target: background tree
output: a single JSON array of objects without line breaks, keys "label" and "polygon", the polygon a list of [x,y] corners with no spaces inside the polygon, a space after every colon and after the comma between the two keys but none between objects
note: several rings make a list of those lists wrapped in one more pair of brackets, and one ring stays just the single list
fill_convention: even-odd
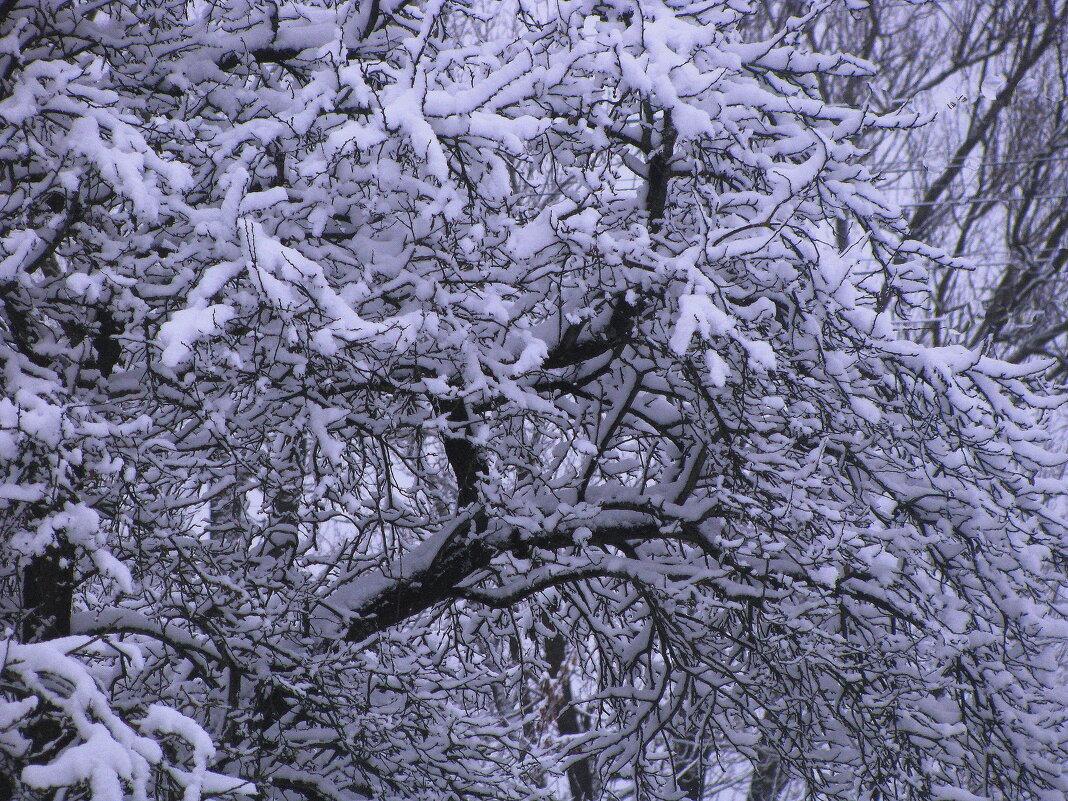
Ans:
[{"label": "background tree", "polygon": [[[913,237],[940,244],[962,261],[954,265],[932,264],[930,301],[897,323],[936,345],[964,343],[1015,362],[1037,357],[1053,357],[1048,374],[1056,380],[1063,375],[1063,285],[1059,278],[1065,257],[1063,216],[1066,161],[1063,156],[1067,27],[1064,3],[943,1],[874,2],[833,7],[806,26],[799,40],[816,50],[854,52],[878,65],[877,75],[821,80],[823,95],[846,105],[864,104],[876,110],[913,109],[929,117],[930,123],[901,134],[877,130],[859,140],[870,149],[864,160],[880,173],[880,183],[892,199],[902,204]],[[766,35],[812,6],[796,0],[765,0],[748,23]],[[763,781],[758,770],[753,776],[753,788],[781,787],[781,783]],[[776,761],[763,762],[770,775],[780,775]],[[840,245],[849,240],[845,228],[839,227]],[[750,790],[753,801],[769,796]]]},{"label": "background tree", "polygon": [[[934,267],[930,304],[914,318],[920,332],[936,344],[963,342],[1016,362],[1038,355],[1058,360],[1052,376],[1063,377],[1065,333],[1060,275],[1066,259],[1064,201],[1068,164],[1064,157],[1068,29],[1068,7],[1059,1],[991,3],[974,0],[911,1],[840,5],[805,28],[804,40],[816,50],[853,52],[879,65],[876,77],[822,81],[826,97],[848,104],[866,104],[878,111],[909,107],[932,117],[932,123],[904,136],[877,134],[863,140],[872,149],[866,161],[881,172],[882,184],[904,208],[912,237],[940,244],[963,261],[961,266]],[[795,0],[763,0],[752,24],[771,31],[809,5]]]}]

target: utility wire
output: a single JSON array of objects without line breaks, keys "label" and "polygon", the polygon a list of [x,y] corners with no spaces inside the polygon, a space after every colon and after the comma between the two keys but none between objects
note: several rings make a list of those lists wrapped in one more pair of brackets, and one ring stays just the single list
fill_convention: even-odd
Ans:
[{"label": "utility wire", "polygon": [[867,165],[873,172],[883,173],[933,172],[956,167],[974,169],[979,167],[1021,165],[1031,165],[1043,163],[1062,162],[1068,161],[1068,156],[1051,156],[1026,159],[1014,159],[985,161],[974,164],[968,164],[968,159],[958,159],[955,164],[950,162],[933,166],[924,164],[916,166],[914,162],[893,162],[889,164],[912,164],[912,166],[902,167]]},{"label": "utility wire", "polygon": [[947,205],[962,205],[1007,202],[1025,202],[1035,200],[1068,199],[1068,192],[1055,194],[1023,196],[990,197],[982,198],[966,198],[926,201],[898,204],[904,207],[913,208],[918,207]]}]

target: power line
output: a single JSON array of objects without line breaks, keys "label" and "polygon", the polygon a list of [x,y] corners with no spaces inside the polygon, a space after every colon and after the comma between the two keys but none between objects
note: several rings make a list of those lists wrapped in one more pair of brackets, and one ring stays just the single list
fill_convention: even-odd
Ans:
[{"label": "power line", "polygon": [[[1068,198],[1068,193],[1058,193],[1041,195],[968,198],[962,198],[902,203],[897,205],[909,208],[946,205],[963,205],[1004,202],[1008,203],[1038,200],[1063,199]],[[513,195],[513,197],[540,197],[565,196],[563,192],[526,192]],[[896,188],[887,187],[883,190],[892,189],[899,191],[909,191],[904,187]],[[637,187],[619,188],[617,191],[631,191]]]},{"label": "power line", "polygon": [[[1016,260],[1026,260],[1033,259],[1042,260],[1054,257],[1065,251],[1068,251],[1068,247],[1054,247],[1041,249],[1028,254],[1022,254]],[[948,254],[957,259],[964,259],[984,257],[993,257],[1010,259],[1018,255],[1011,252],[1005,251],[983,251],[981,252],[969,252],[957,254]]]},{"label": "power line", "polygon": [[1025,202],[1035,200],[1062,199],[1068,198],[1068,193],[1059,193],[1057,194],[977,198],[965,198],[907,203],[900,204],[901,206],[910,208],[943,205],[961,205],[1006,202]]},{"label": "power line", "polygon": [[949,162],[931,167],[925,164],[917,166],[910,162],[893,162],[889,164],[913,164],[913,166],[903,167],[895,167],[871,165],[870,167],[874,172],[881,173],[931,172],[957,166],[964,168],[973,168],[992,166],[1031,165],[1042,163],[1061,162],[1068,161],[1068,156],[1051,156],[1025,159],[992,160],[980,162],[976,164],[968,164],[968,158],[954,160],[960,164]]},{"label": "power line", "polygon": [[[967,266],[971,268],[1000,267],[1018,267],[1022,264],[1038,267],[1051,265],[1055,259],[1049,258],[1045,258],[1033,262],[1029,262],[1025,260],[1017,261],[1000,261],[970,262]],[[858,261],[865,264],[882,264],[885,263],[877,259],[866,258]],[[958,259],[963,257],[953,257]],[[932,258],[927,260],[934,261]]]}]

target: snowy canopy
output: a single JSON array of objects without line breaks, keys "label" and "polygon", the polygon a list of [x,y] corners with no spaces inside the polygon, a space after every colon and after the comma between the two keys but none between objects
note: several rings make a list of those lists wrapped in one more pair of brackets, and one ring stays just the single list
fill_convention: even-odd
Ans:
[{"label": "snowy canopy", "polygon": [[24,2],[0,10],[0,527],[8,643],[0,648],[0,770],[28,793],[69,786],[68,798],[202,798],[256,792],[273,799],[554,798],[569,780],[607,798],[674,798],[694,770],[709,784],[772,758],[798,788],[840,799],[1057,799],[1066,793],[1066,694],[1058,685],[1065,530],[1047,512],[1063,488],[1043,439],[1042,414],[1058,403],[1038,390],[1035,373],[956,346],[933,348],[906,339],[894,324],[924,288],[923,259],[942,259],[935,247],[909,241],[860,162],[859,134],[918,122],[824,103],[819,85],[874,69],[846,55],[808,53],[800,32],[824,2],[761,42],[748,35],[749,3],[732,0],[563,0],[494,11],[451,0],[298,3]]}]

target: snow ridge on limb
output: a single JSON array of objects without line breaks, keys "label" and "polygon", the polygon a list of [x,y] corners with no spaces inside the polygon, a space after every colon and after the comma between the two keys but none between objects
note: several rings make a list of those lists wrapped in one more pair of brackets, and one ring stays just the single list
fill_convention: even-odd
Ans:
[{"label": "snow ridge on limb", "polygon": [[[118,715],[92,670],[107,665],[139,670],[145,663],[136,646],[76,635],[39,643],[20,643],[9,637],[1,642],[4,691],[0,699],[0,750],[5,766],[46,745],[48,760],[25,766],[19,778],[28,787],[39,792],[84,785],[92,799],[131,797],[137,801],[156,797],[154,770],[161,771],[172,790],[188,801],[220,794],[255,795],[255,787],[245,781],[217,774],[205,768],[216,752],[209,735],[191,718],[156,703],[133,725]],[[32,719],[35,712],[47,714],[53,722],[49,729]],[[55,736],[59,742],[37,742],[35,735]],[[6,791],[15,791],[7,776]],[[22,732],[32,732],[29,740]]]}]

